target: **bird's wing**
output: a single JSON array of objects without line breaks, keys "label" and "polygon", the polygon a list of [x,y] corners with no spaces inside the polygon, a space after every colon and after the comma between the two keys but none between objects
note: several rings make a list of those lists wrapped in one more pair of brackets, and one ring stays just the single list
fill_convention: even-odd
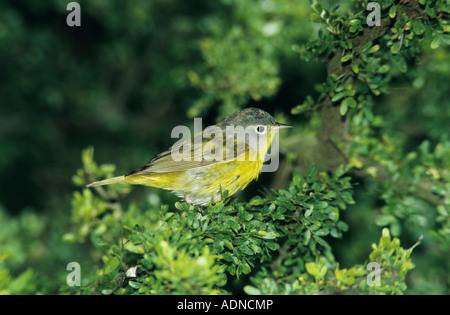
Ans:
[{"label": "bird's wing", "polygon": [[247,144],[240,142],[238,143],[237,139],[229,136],[222,135],[204,139],[201,132],[190,139],[178,142],[168,150],[157,155],[146,165],[126,175],[142,175],[156,173],[162,173],[182,171],[189,169],[207,166],[208,165],[227,162],[238,158],[242,158],[248,148]]}]

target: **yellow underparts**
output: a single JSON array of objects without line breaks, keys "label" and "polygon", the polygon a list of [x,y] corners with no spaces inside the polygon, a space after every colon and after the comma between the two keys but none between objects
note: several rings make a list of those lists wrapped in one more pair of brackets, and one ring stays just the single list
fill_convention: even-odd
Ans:
[{"label": "yellow underparts", "polygon": [[265,155],[272,142],[275,133],[269,133],[266,141],[264,141],[262,147],[259,147],[257,153],[253,151],[251,147],[247,147],[246,157],[243,161],[236,159],[230,161],[220,162],[176,172],[155,173],[128,175],[123,178],[125,183],[142,185],[155,187],[169,190],[189,203],[197,205],[207,205],[211,202],[218,202],[221,198],[221,192],[227,190],[229,196],[244,188],[253,180],[257,179],[260,173],[264,161]]},{"label": "yellow underparts", "polygon": [[177,172],[163,173],[156,173],[141,175],[131,175],[125,177],[125,182],[131,184],[137,184],[161,188],[172,191],[178,196],[184,198],[186,202],[198,205],[208,205],[211,201],[218,202],[221,198],[220,191],[228,190],[228,195],[232,195],[239,190],[244,189],[252,180],[257,179],[261,171],[263,160],[259,158],[255,161],[239,161],[235,160],[228,162],[223,162]]}]

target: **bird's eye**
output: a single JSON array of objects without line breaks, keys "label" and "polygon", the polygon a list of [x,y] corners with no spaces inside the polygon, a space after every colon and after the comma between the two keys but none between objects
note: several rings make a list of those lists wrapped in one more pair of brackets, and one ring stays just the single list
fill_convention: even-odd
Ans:
[{"label": "bird's eye", "polygon": [[261,134],[263,134],[265,131],[266,130],[264,126],[257,126],[256,129],[257,132]]}]

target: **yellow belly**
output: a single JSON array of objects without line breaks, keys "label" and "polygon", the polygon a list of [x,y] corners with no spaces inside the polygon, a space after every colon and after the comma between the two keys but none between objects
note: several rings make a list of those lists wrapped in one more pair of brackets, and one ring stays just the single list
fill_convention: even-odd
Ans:
[{"label": "yellow belly", "polygon": [[233,161],[208,165],[203,167],[193,168],[184,171],[164,173],[157,173],[142,175],[131,175],[125,177],[125,182],[131,184],[137,184],[161,188],[172,191],[178,196],[184,198],[186,202],[197,205],[208,205],[211,201],[216,202],[220,201],[221,197],[220,192],[227,190],[229,196],[246,187],[252,180],[257,179],[261,171],[263,161],[258,158],[257,161]]}]

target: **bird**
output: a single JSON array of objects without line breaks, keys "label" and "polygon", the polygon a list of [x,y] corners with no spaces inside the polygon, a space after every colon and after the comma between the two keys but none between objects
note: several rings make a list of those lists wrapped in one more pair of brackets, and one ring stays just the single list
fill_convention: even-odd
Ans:
[{"label": "bird", "polygon": [[190,137],[178,141],[169,149],[155,156],[145,165],[124,175],[93,182],[87,185],[86,188],[121,183],[158,187],[170,191],[191,205],[204,206],[217,203],[222,199],[222,192],[227,191],[229,196],[244,188],[252,181],[259,177],[267,152],[280,129],[289,128],[293,126],[279,123],[266,111],[251,107],[236,112],[215,125],[206,128]]}]

